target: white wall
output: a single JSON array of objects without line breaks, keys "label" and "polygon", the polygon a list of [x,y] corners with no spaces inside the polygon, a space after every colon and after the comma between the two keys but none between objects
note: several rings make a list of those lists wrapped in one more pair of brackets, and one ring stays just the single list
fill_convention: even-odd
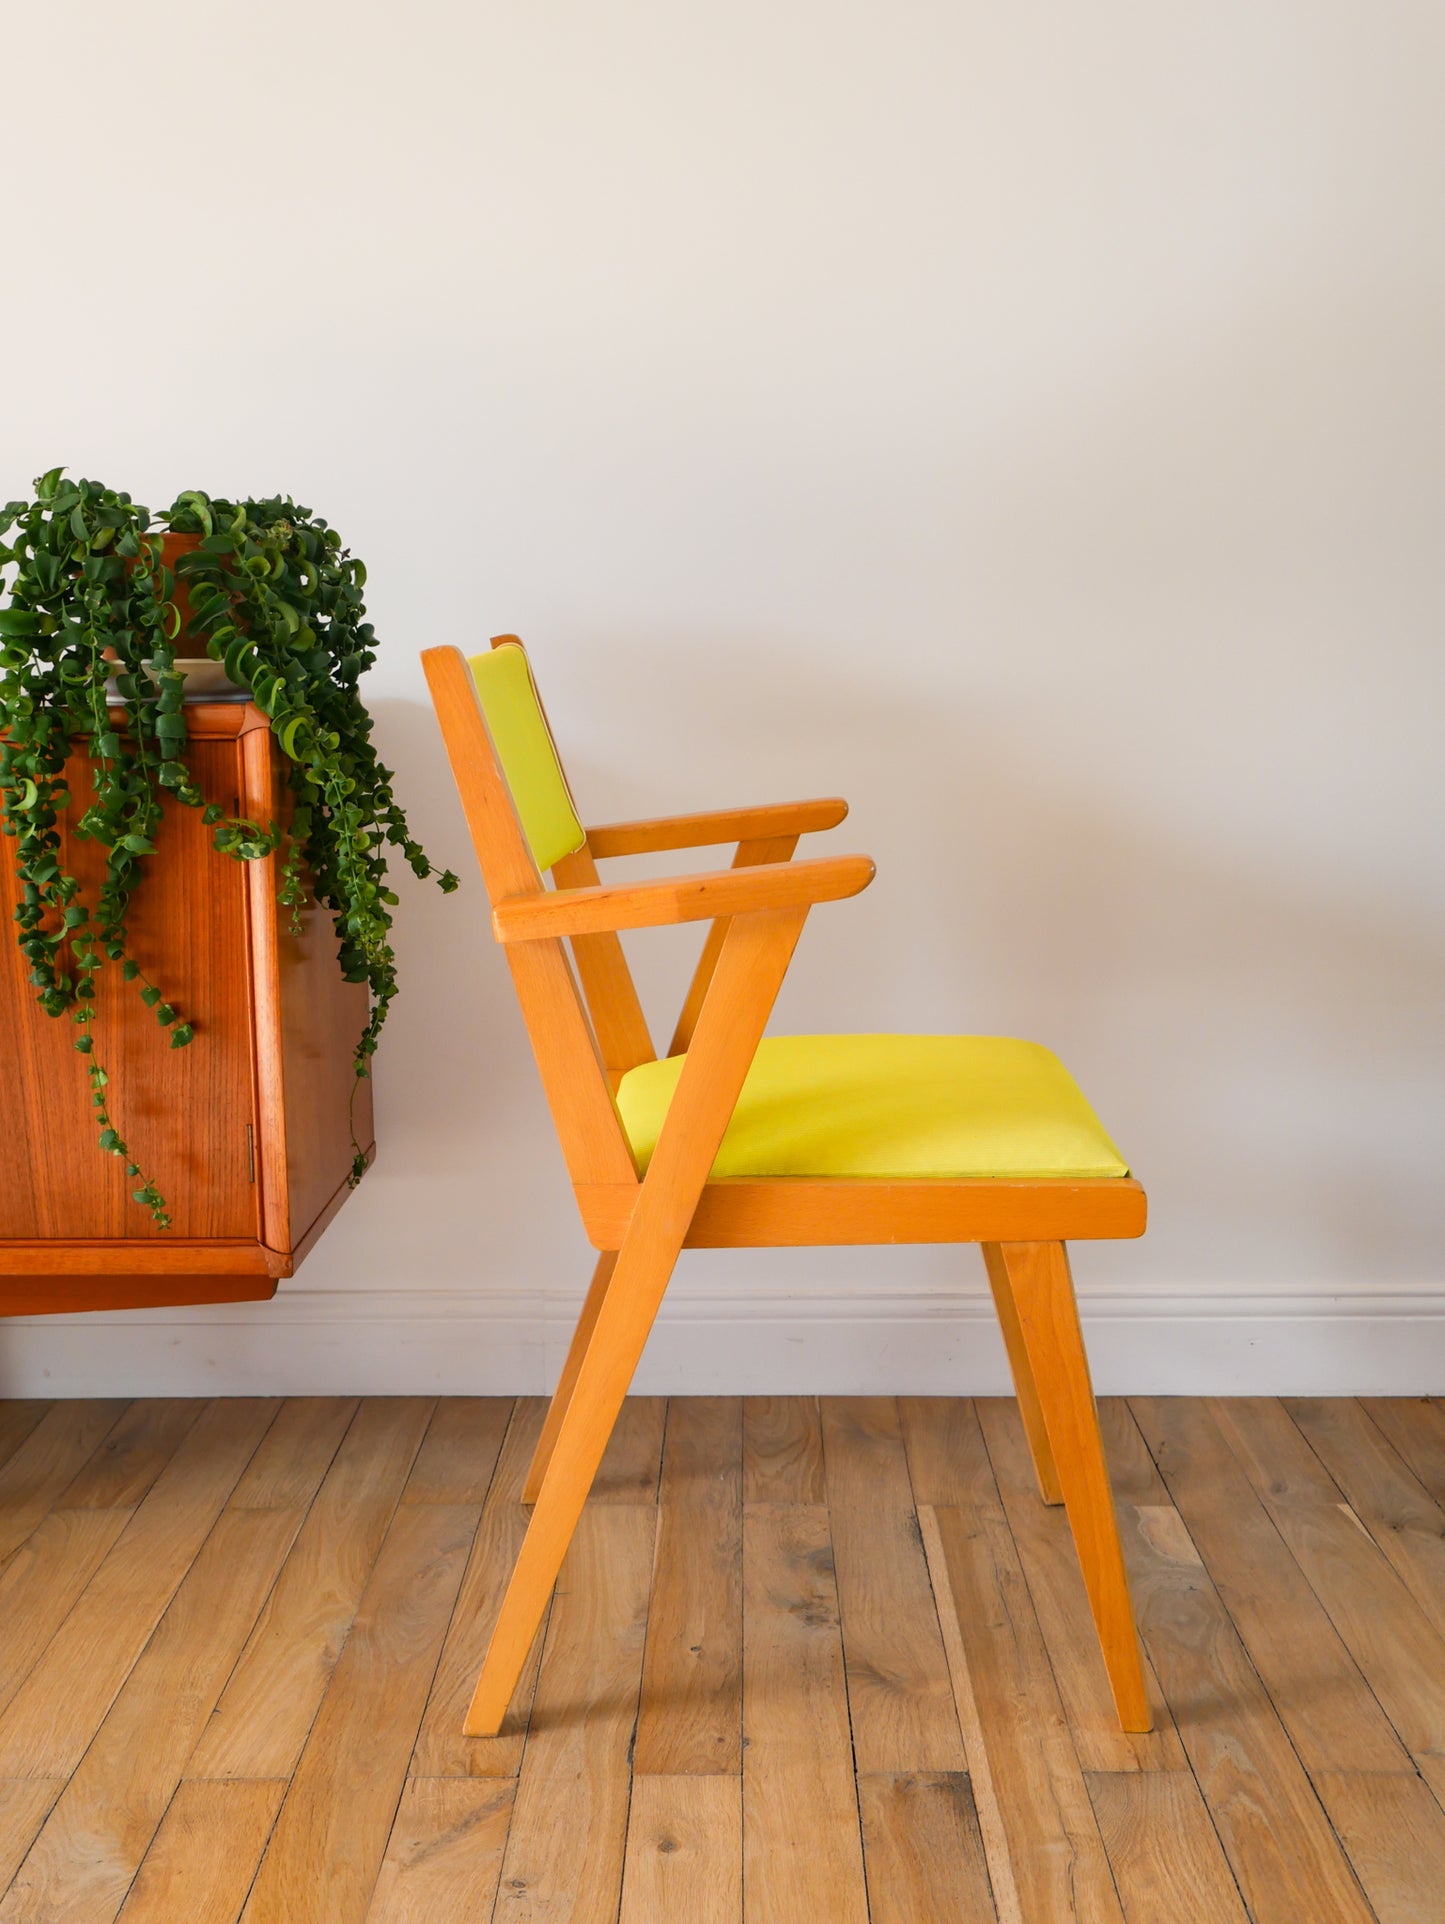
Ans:
[{"label": "white wall", "polygon": [[[1442,794],[1445,226],[1439,218],[1445,16],[1425,0],[1224,0],[1208,8],[1065,0],[484,5],[267,2],[238,11],[167,5],[26,10],[7,22],[3,494],[59,459],[157,504],[189,484],[224,492],[288,490],[333,520],[367,561],[383,656],[367,694],[427,845],[462,870],[470,858],[416,667],[421,646],[525,634],[591,818],[844,790],[854,810],[836,845],[874,853],[880,878],[860,901],[815,912],[776,1024],[1020,1031],[1052,1044],[1075,1070],[1152,1192],[1148,1239],[1076,1254],[1099,1380],[1105,1388],[1445,1389]],[[296,1280],[272,1306],[17,1324],[0,1331],[0,1389],[541,1388],[591,1267],[477,884],[445,901],[404,879],[399,942],[404,990],[378,1067],[380,1162]],[[987,1387],[1003,1380],[971,1251],[686,1257],[640,1387]],[[659,1007],[689,966],[671,937],[632,943]]]}]

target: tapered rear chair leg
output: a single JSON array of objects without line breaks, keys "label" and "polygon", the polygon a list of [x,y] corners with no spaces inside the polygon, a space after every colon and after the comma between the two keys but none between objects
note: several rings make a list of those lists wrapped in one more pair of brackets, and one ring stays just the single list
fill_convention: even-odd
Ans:
[{"label": "tapered rear chair leg", "polygon": [[522,1502],[530,1505],[536,1502],[581,1366],[591,1340],[617,1261],[617,1251],[604,1251],[598,1257],[593,1276],[524,1484]]},{"label": "tapered rear chair leg", "polygon": [[982,1252],[1007,1353],[1021,1417],[1043,1502],[1053,1506],[1063,1503],[1063,1494],[1039,1399],[1038,1390],[1018,1316],[1013,1284],[1000,1245],[982,1244]]},{"label": "tapered rear chair leg", "polygon": [[1066,1249],[1062,1242],[1002,1244],[998,1247],[1017,1315],[1019,1329],[1078,1555],[1120,1723],[1126,1731],[1147,1731],[1151,1724],[1132,1603]]}]

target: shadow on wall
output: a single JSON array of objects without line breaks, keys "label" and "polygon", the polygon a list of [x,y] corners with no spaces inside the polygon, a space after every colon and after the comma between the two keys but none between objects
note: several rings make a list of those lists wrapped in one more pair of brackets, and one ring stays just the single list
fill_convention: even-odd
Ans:
[{"label": "shadow on wall", "polygon": [[[616,711],[569,733],[559,697],[550,704],[584,819],[844,791],[851,819],[815,849],[863,849],[879,858],[879,878],[861,899],[814,911],[772,1027],[989,1031],[1025,1034],[1054,1047],[1075,1072],[1151,1192],[1152,1229],[1145,1243],[1081,1252],[1080,1275],[1184,1285],[1419,1281],[1437,1272],[1442,1227],[1438,1161],[1445,940],[1420,924],[1325,896],[1270,868],[1267,822],[1247,870],[1165,837],[1112,794],[1107,768],[1086,793],[1062,784],[1018,714],[910,699],[896,687],[818,674],[760,645],[603,643]],[[404,988],[378,1072],[382,1153],[375,1176],[333,1233],[331,1259],[390,1283],[420,1261],[430,1282],[581,1282],[588,1260],[504,963],[489,934],[484,898],[428,708],[386,699],[376,704],[378,742],[414,802],[413,827],[463,878],[463,894],[448,900],[408,885],[397,940]],[[698,931],[627,938],[656,1035],[663,1042],[695,953]],[[748,1258],[785,1275],[890,1274],[899,1262],[958,1266],[948,1252],[777,1252]],[[539,636],[533,648],[545,693],[562,679]]]}]

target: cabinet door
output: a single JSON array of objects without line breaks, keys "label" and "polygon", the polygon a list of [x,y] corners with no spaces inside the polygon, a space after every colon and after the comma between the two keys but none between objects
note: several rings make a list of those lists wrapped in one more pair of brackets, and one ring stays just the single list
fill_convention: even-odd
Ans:
[{"label": "cabinet door", "polygon": [[[107,965],[98,980],[93,1056],[108,1069],[111,1115],[136,1160],[169,1201],[174,1224],[171,1232],[156,1231],[120,1161],[98,1150],[84,1058],[74,1050],[74,1024],[41,1012],[15,939],[13,840],[0,843],[0,1238],[250,1238],[260,1233],[254,1172],[255,1086],[249,916],[244,864],[216,853],[198,812],[170,802],[128,916],[130,954],[196,1032],[190,1046],[175,1050],[140,997],[141,982],[122,983],[118,965]],[[187,759],[204,794],[231,812],[241,792],[239,739],[193,739]],[[62,855],[91,898],[103,863],[97,847],[68,833],[92,793],[87,761],[79,756],[71,768],[73,798]]]}]

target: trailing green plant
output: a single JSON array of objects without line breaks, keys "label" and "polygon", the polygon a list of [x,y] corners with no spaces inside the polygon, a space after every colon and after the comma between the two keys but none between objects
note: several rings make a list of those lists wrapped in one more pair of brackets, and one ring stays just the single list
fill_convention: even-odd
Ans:
[{"label": "trailing green plant", "polygon": [[[0,670],[0,828],[16,841],[17,937],[42,1009],[74,1021],[102,1149],[122,1159],[138,1186],[132,1194],[163,1229],[171,1220],[156,1184],[134,1161],[109,1107],[110,1076],[94,1054],[96,976],[116,965],[179,1048],[192,1042],[194,1026],[128,954],[126,916],[152,855],[165,797],[201,811],[220,853],[245,862],[279,852],[280,896],[296,926],[309,890],[332,914],[344,977],[369,986],[369,1016],[355,1050],[355,1078],[365,1078],[397,986],[386,851],[395,847],[417,875],[454,890],[457,877],[434,870],[394,797],[392,772],[378,761],[358,680],[374,660],[375,636],[362,602],[366,571],[324,520],[283,497],[234,502],[187,490],[158,518],[125,494],[54,469],[36,481],[34,498],[0,508]],[[188,766],[183,674],[176,663],[178,581],[189,595],[192,633],[266,714],[280,749],[294,806],[286,829],[227,814],[203,795]],[[71,831],[105,850],[104,872],[89,901],[62,860],[67,760],[77,739],[88,751],[93,794]],[[195,550],[164,566],[164,531],[196,537]],[[366,1167],[353,1130],[353,1185]]]}]

